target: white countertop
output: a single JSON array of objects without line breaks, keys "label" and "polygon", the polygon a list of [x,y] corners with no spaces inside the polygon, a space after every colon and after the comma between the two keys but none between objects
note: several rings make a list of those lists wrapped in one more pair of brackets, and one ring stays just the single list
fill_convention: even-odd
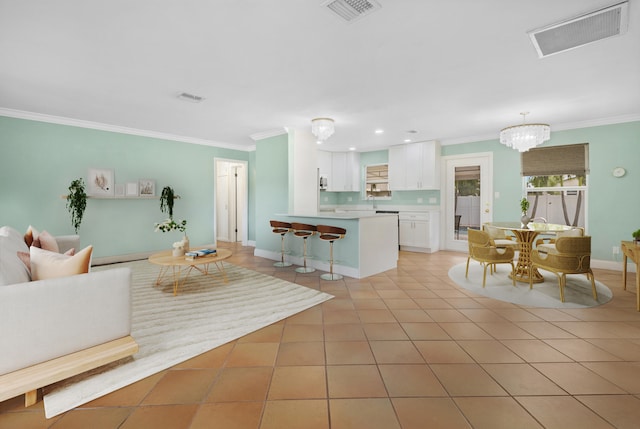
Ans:
[{"label": "white countertop", "polygon": [[338,219],[358,219],[374,217],[391,216],[397,217],[397,214],[390,214],[382,213],[376,214],[375,211],[346,211],[342,212],[328,211],[321,211],[314,214],[304,213],[299,214],[295,213],[277,214],[277,216],[299,217],[306,218],[315,218]]}]

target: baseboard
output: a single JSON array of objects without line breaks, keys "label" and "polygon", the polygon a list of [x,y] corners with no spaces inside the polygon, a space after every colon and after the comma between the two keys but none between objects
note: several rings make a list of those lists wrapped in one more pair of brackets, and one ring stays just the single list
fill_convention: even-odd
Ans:
[{"label": "baseboard", "polygon": [[[591,259],[591,266],[592,268],[612,270],[615,271],[622,271],[623,265],[621,261],[597,260]],[[637,266],[632,262],[628,260],[627,267],[627,272],[633,272],[633,273],[637,272]]]}]

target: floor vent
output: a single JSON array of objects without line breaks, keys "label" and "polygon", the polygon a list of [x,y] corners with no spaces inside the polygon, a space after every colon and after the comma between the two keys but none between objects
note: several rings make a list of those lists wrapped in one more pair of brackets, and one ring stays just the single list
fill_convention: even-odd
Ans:
[{"label": "floor vent", "polygon": [[624,2],[580,16],[528,32],[540,58],[566,51],[614,36],[620,35],[626,32],[628,21],[628,2]]},{"label": "floor vent", "polygon": [[322,4],[323,6],[345,21],[349,23],[353,22],[381,8],[380,4],[373,0],[330,0]]}]

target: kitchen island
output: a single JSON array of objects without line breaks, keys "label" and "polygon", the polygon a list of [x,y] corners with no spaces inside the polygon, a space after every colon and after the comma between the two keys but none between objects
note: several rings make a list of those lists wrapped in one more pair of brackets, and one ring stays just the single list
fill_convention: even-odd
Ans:
[{"label": "kitchen island", "polygon": [[[316,214],[275,214],[273,219],[289,222],[297,222],[316,225],[322,224],[344,228],[347,232],[344,238],[334,243],[334,272],[353,278],[362,278],[374,275],[397,267],[398,255],[398,214],[377,214],[371,210],[361,212],[320,212]],[[322,271],[329,271],[329,243],[321,240],[315,235],[308,239],[308,248],[307,265]],[[256,246],[254,255],[280,261],[280,235],[271,234],[272,238]],[[288,234],[285,238],[285,247],[289,253],[284,258],[296,265],[302,265],[302,240]]]}]

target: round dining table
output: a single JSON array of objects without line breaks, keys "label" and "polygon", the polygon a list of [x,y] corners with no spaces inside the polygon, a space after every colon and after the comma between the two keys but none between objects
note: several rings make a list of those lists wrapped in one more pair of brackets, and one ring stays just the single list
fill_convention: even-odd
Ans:
[{"label": "round dining table", "polygon": [[518,259],[514,273],[516,281],[528,283],[531,275],[533,283],[539,283],[544,282],[544,278],[536,268],[531,269],[531,255],[535,238],[541,234],[550,234],[562,231],[568,231],[575,227],[565,225],[545,223],[539,223],[531,222],[525,226],[520,222],[491,222],[486,224],[499,229],[512,231],[515,236],[518,243],[518,251],[519,249]]}]

